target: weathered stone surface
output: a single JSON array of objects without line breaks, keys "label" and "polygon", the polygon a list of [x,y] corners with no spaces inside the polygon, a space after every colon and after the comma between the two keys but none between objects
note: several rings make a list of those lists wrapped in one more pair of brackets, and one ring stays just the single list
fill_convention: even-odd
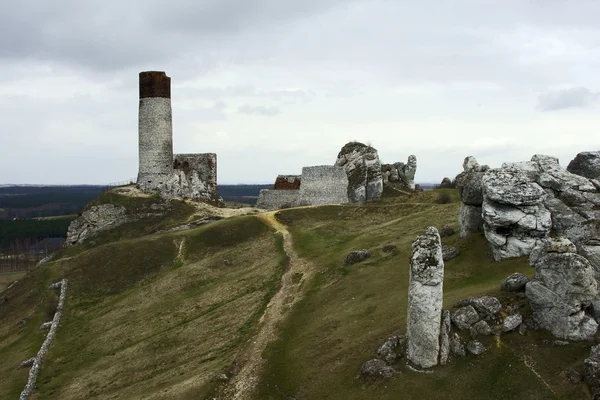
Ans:
[{"label": "weathered stone surface", "polygon": [[591,348],[590,356],[584,360],[584,371],[585,379],[588,383],[592,392],[593,398],[595,400],[600,399],[600,345],[596,345]]},{"label": "weathered stone surface", "polygon": [[397,360],[402,357],[402,351],[405,346],[406,342],[405,336],[401,335],[394,335],[386,340],[378,349],[377,353],[386,363],[391,364]]},{"label": "weathered stone surface", "polygon": [[468,329],[480,319],[479,315],[473,306],[469,305],[468,306],[462,307],[452,313],[451,314],[451,319],[455,326],[461,330]]},{"label": "weathered stone surface", "polygon": [[518,328],[521,324],[523,320],[521,314],[515,314],[513,315],[507,316],[504,320],[502,328],[503,333],[504,332],[509,332]]},{"label": "weathered stone surface", "polygon": [[462,340],[460,336],[456,332],[451,335],[450,345],[452,354],[454,355],[463,357],[466,356],[466,352],[465,347]]},{"label": "weathered stone surface", "polygon": [[520,273],[513,273],[506,278],[501,284],[501,289],[507,291],[516,292],[525,290],[525,287],[530,278]]},{"label": "weathered stone surface", "polygon": [[463,238],[468,236],[469,234],[482,231],[483,229],[482,207],[469,205],[461,202],[460,206],[459,215],[459,223],[460,237]]},{"label": "weathered stone surface", "polygon": [[[379,199],[383,190],[383,183],[381,165],[377,150],[372,147],[366,145],[358,142],[350,142],[345,145],[338,154],[335,164],[335,166],[344,168],[348,179],[347,194],[348,198],[351,203],[362,203],[366,201],[375,200]],[[304,172],[303,174],[303,185],[304,187]]]},{"label": "weathered stone surface", "polygon": [[526,294],[532,308],[534,320],[538,323],[541,328],[548,330],[555,336],[559,338],[573,340],[587,340],[595,334],[598,326],[595,320],[586,314],[584,310],[588,307],[597,296],[598,290],[598,285],[595,278],[595,272],[587,259],[573,252],[565,251],[573,248],[563,239],[550,239],[556,243],[546,242],[539,247],[546,252],[540,253],[541,249],[536,249],[533,254],[534,264],[536,270],[535,279],[526,284]]},{"label": "weathered stone surface", "polygon": [[471,297],[460,300],[457,304],[458,307],[462,307],[470,305],[474,307],[479,317],[484,319],[491,320],[495,318],[496,314],[500,312],[501,308],[501,303],[497,298],[489,296],[485,296],[481,297]]},{"label": "weathered stone surface", "polygon": [[487,350],[484,345],[480,342],[476,341],[472,341],[467,344],[467,349],[471,354],[475,355],[479,355],[483,353]]},{"label": "weathered stone surface", "polygon": [[120,206],[116,206],[111,204],[101,204],[103,205],[93,206],[88,210],[83,212],[81,216],[70,223],[68,230],[65,245],[70,246],[80,244],[101,232],[118,226],[128,221],[125,208]]},{"label": "weathered stone surface", "polygon": [[440,327],[443,293],[444,264],[443,262],[440,238],[437,229],[431,226],[412,243],[410,278],[408,302],[407,341],[407,359],[421,368],[428,368],[438,364]]},{"label": "weathered stone surface", "polygon": [[344,204],[349,203],[348,194],[348,179],[343,168],[334,166],[323,165],[321,166],[302,167],[302,173],[301,184],[297,204],[298,206],[309,205]]},{"label": "weathered stone surface", "polygon": [[492,169],[486,172],[482,179],[483,194],[485,198],[494,203],[516,206],[531,206],[541,204],[545,199],[547,194],[539,184],[532,182],[524,172],[520,169],[512,167],[506,167],[508,168]]},{"label": "weathered stone surface", "polygon": [[261,189],[255,207],[260,209],[271,210],[283,209],[295,206],[297,203],[299,196],[299,190],[285,190]]},{"label": "weathered stone surface", "polygon": [[442,366],[448,363],[451,349],[450,350],[451,344],[450,345],[451,337],[451,315],[449,310],[444,310],[442,316],[441,324],[440,341],[440,350],[439,361]]},{"label": "weathered stone surface", "polygon": [[173,156],[173,170],[169,177],[162,183],[158,185],[156,190],[161,197],[166,199],[177,198],[184,198],[217,203],[223,201],[217,197],[217,155],[213,153],[207,153],[205,154],[177,154]]},{"label": "weathered stone surface", "polygon": [[391,184],[397,184],[404,188],[411,190],[416,190],[416,186],[414,182],[414,178],[417,167],[417,161],[416,156],[410,155],[408,158],[407,163],[399,162],[392,164],[385,164],[381,166],[382,170],[382,177],[384,185]]},{"label": "weathered stone surface", "polygon": [[457,257],[460,253],[460,251],[456,248],[442,244],[442,249],[443,261],[448,261],[452,259]]},{"label": "weathered stone surface", "polygon": [[346,265],[350,265],[358,263],[363,261],[370,257],[371,253],[367,250],[357,250],[349,253],[346,257],[344,263]]},{"label": "weathered stone surface", "polygon": [[567,171],[571,173],[591,179],[600,179],[600,151],[591,151],[589,152],[581,152],[571,161],[567,167]]},{"label": "weathered stone surface", "polygon": [[482,320],[472,325],[469,331],[472,337],[475,337],[481,335],[487,336],[492,334],[492,330],[488,323],[486,321]]},{"label": "weathered stone surface", "polygon": [[398,373],[395,369],[387,365],[385,361],[378,359],[373,359],[366,362],[361,366],[360,373],[363,378],[367,380],[374,380],[382,378],[391,378],[393,375]]}]

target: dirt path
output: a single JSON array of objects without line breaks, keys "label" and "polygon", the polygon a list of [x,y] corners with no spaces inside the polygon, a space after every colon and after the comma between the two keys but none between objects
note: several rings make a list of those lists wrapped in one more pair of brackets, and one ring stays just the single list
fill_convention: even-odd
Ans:
[{"label": "dirt path", "polygon": [[256,391],[265,361],[261,355],[268,344],[276,339],[279,325],[288,315],[293,305],[303,297],[309,282],[314,275],[316,271],[313,265],[298,257],[293,248],[291,235],[283,224],[276,220],[274,211],[257,216],[263,221],[283,235],[284,250],[289,258],[289,266],[282,276],[280,289],[271,299],[259,322],[258,332],[255,337],[250,340],[248,346],[240,356],[238,362],[240,368],[237,374],[232,379],[226,392],[226,398],[236,400],[249,400]]}]

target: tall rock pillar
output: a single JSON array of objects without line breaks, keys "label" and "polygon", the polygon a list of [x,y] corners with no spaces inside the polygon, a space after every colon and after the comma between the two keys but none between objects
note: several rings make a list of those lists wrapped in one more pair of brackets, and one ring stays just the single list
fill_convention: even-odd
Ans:
[{"label": "tall rock pillar", "polygon": [[410,278],[408,298],[407,337],[407,359],[414,364],[422,368],[428,368],[438,364],[438,356],[440,352],[440,329],[443,300],[443,289],[444,267],[440,237],[436,228],[430,227],[412,243]]},{"label": "tall rock pillar", "polygon": [[139,133],[139,171],[137,181],[138,185],[144,190],[155,190],[166,182],[173,172],[172,118],[171,99],[171,84],[170,77],[166,76],[165,72],[155,71],[148,71],[139,73],[139,123],[138,127]]}]

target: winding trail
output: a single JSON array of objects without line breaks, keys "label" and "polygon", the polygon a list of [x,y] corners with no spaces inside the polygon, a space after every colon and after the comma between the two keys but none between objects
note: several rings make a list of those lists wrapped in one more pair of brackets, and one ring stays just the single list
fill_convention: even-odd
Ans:
[{"label": "winding trail", "polygon": [[275,218],[275,211],[256,216],[283,236],[283,247],[289,261],[288,266],[281,279],[280,289],[271,299],[259,321],[258,332],[249,342],[247,347],[238,358],[239,371],[231,380],[229,386],[225,392],[225,398],[235,400],[249,400],[255,392],[266,360],[262,358],[262,354],[268,344],[277,339],[277,332],[280,324],[288,315],[291,309],[304,295],[308,285],[306,283],[310,281],[316,272],[314,265],[298,257],[293,248],[292,237],[286,227]]}]

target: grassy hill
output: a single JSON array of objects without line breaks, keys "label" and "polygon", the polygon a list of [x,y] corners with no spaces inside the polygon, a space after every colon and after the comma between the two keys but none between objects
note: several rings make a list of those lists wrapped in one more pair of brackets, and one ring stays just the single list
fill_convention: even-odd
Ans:
[{"label": "grassy hill", "polygon": [[[490,349],[481,356],[453,360],[449,365],[435,368],[433,374],[414,373],[397,364],[403,375],[369,385],[357,376],[362,363],[375,357],[377,348],[390,335],[405,331],[411,241],[428,226],[457,226],[458,201],[454,190],[435,190],[406,197],[390,197],[362,206],[348,205],[288,209],[274,213],[275,223],[264,215],[227,218],[199,228],[173,233],[157,233],[157,227],[168,227],[189,219],[191,211],[184,205],[174,205],[166,221],[140,221],[100,236],[95,242],[64,251],[59,259],[36,269],[3,294],[9,299],[0,306],[0,398],[17,398],[27,379],[27,369],[17,369],[20,362],[34,355],[45,337],[38,325],[50,319],[58,298],[45,287],[62,278],[70,279],[66,307],[56,338],[43,364],[35,399],[178,399],[231,398],[236,375],[248,373],[249,353],[268,324],[276,293],[285,295],[280,304],[281,320],[273,323],[276,335],[260,353],[260,366],[249,372],[258,389],[255,399],[459,399],[581,399],[589,396],[585,384],[572,385],[560,374],[567,366],[583,372],[583,360],[589,352],[590,342],[554,347],[541,344],[541,339],[551,337],[543,332],[513,333],[481,340]],[[492,293],[527,310],[525,300],[498,292],[501,280],[514,271],[534,275],[525,258],[493,263],[484,236],[475,234],[461,241],[456,234],[442,240],[461,249],[461,255],[445,264],[444,308],[450,308],[461,298]],[[362,263],[343,267],[344,255],[356,249],[369,249],[373,255]],[[117,198],[109,200],[138,207],[137,202],[152,201]],[[385,244],[399,247],[396,254],[381,252]],[[435,203],[443,192],[451,199],[447,205]],[[311,274],[292,273],[300,262]],[[290,260],[288,244],[293,242],[293,254]],[[291,281],[298,289],[286,291]]]}]

